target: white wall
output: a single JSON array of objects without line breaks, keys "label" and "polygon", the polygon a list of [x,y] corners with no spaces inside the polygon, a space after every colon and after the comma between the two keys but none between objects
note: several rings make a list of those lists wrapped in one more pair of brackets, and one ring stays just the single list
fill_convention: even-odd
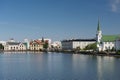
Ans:
[{"label": "white wall", "polygon": [[116,50],[120,50],[120,40],[116,40],[115,45]]},{"label": "white wall", "polygon": [[62,49],[65,50],[63,49],[68,50],[72,50],[78,48],[76,47],[80,47],[80,49],[83,49],[89,44],[95,43],[95,41],[65,41],[67,42],[62,42]]},{"label": "white wall", "polygon": [[4,45],[2,46],[6,45],[6,41],[0,41],[0,44]]},{"label": "white wall", "polygon": [[75,48],[80,47],[80,49],[83,49],[88,45],[96,42],[86,41],[79,41],[75,42],[77,41],[73,42],[73,49],[77,49]]},{"label": "white wall", "polygon": [[62,42],[62,49],[65,50],[72,50],[73,49],[72,45],[74,44],[71,42]]},{"label": "white wall", "polygon": [[26,46],[24,44],[14,45],[10,45],[6,44],[4,47],[5,52],[6,51],[13,50],[26,50]]},{"label": "white wall", "polygon": [[109,49],[110,50],[113,48],[115,48],[115,42],[103,42],[103,46],[102,44],[103,48],[102,50],[104,51]]}]

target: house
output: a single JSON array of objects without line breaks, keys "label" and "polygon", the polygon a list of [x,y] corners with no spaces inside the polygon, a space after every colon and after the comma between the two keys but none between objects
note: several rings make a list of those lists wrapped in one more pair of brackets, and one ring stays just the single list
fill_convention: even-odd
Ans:
[{"label": "house", "polygon": [[47,42],[48,44],[48,48],[52,48],[51,47],[52,40],[47,38],[40,38],[42,39],[37,39],[40,40],[42,42]]},{"label": "house", "polygon": [[16,42],[7,42],[5,46],[4,44],[4,50],[7,51],[21,51],[26,50],[26,45],[24,43]]},{"label": "house", "polygon": [[65,40],[61,41],[62,45],[62,50],[73,50],[79,47],[80,49],[84,49],[87,45],[92,44],[96,42],[96,39],[73,39],[71,40]]},{"label": "house", "polygon": [[51,51],[55,51],[56,50],[57,51],[58,49],[58,51],[62,49],[62,46],[60,41],[54,41],[51,45]]},{"label": "house", "polygon": [[30,50],[34,51],[38,50],[36,51],[39,51],[43,50],[43,45],[44,43],[42,41],[38,40],[34,40],[30,42]]}]

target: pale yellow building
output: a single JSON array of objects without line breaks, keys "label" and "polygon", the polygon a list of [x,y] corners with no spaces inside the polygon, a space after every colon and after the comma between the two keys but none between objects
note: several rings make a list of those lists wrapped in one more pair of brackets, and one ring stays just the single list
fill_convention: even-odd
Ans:
[{"label": "pale yellow building", "polygon": [[39,51],[43,50],[43,43],[39,40],[33,40],[35,41],[31,41],[30,44],[30,50],[37,51],[35,50]]}]

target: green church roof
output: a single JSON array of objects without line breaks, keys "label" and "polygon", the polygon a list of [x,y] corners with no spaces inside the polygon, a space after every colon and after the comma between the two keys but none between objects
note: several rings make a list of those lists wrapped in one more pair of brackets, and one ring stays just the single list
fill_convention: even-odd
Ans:
[{"label": "green church roof", "polygon": [[113,42],[117,39],[120,38],[120,35],[103,35],[102,37],[102,41],[105,42]]}]

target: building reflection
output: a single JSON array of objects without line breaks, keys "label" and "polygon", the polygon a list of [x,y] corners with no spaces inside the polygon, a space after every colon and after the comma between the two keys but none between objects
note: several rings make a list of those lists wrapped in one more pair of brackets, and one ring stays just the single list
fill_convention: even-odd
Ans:
[{"label": "building reflection", "polygon": [[103,80],[105,76],[109,76],[113,74],[111,73],[114,73],[115,66],[113,65],[115,65],[114,62],[115,58],[113,57],[106,56],[102,57],[103,56],[98,56],[97,59],[97,74],[98,80]]}]

